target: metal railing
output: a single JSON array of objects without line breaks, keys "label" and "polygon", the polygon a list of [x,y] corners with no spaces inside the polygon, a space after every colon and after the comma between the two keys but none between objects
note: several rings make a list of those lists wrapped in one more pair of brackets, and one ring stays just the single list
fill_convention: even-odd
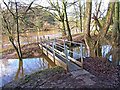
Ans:
[{"label": "metal railing", "polygon": [[[64,43],[68,42],[73,43],[79,45],[80,45],[81,49],[80,48],[81,54],[81,60],[82,66],[81,67],[83,70],[83,46],[86,46],[82,43],[79,43],[65,40],[61,39],[57,39],[56,41],[56,37],[53,41],[50,41],[49,35],[47,40],[45,37],[44,35],[42,40],[42,37],[40,37],[40,43],[46,45],[46,47],[50,47],[49,48],[53,53],[53,59],[55,63],[55,54],[58,54],[59,55],[66,60],[67,67],[66,65],[66,67],[69,72],[69,63],[70,59],[68,57],[68,51],[69,47]],[[63,51],[64,49],[64,53],[60,52],[59,49],[58,51],[56,47],[58,47],[62,49]],[[57,40],[59,40],[63,41],[63,45],[57,42]],[[69,51],[70,52],[78,55],[80,55],[70,50]],[[65,55],[64,57],[63,55],[63,53]],[[50,48],[51,45],[52,48]],[[39,39],[38,40],[39,42]],[[62,53],[62,56],[61,54]]]}]

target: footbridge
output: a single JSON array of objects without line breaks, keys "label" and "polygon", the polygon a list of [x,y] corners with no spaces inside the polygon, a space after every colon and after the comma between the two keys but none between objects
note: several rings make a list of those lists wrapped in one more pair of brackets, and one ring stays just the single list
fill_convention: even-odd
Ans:
[{"label": "footbridge", "polygon": [[[50,39],[48,36],[46,39],[44,35],[42,39],[42,37],[40,37],[40,41],[39,46],[42,51],[42,53],[43,53],[55,63],[53,64],[59,65],[57,66],[61,66],[68,71],[72,71],[80,69],[83,69],[83,48],[84,44],[70,41],[61,39],[57,39],[55,38],[54,40],[50,40]],[[72,57],[68,55],[68,49],[69,51],[69,52],[73,53],[73,51],[70,51],[68,46],[68,42],[70,44],[75,44],[80,46],[81,47],[80,51],[81,51],[80,55],[81,53],[81,61],[78,61]]]}]

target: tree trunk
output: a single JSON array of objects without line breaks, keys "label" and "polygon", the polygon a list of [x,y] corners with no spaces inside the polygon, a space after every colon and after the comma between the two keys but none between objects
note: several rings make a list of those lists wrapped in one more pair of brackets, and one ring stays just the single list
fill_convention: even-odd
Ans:
[{"label": "tree trunk", "polygon": [[18,48],[16,47],[14,43],[14,39],[9,29],[8,24],[6,20],[4,15],[3,14],[3,19],[6,24],[6,26],[8,33],[9,40],[16,51],[17,53],[18,59],[22,61],[22,59],[19,52]]},{"label": "tree trunk", "polygon": [[22,59],[22,54],[20,45],[19,32],[19,28],[18,15],[17,2],[15,2],[16,8],[16,20],[17,32],[17,38],[18,48],[19,54],[21,59],[20,60]]},{"label": "tree trunk", "polygon": [[66,32],[65,27],[64,18],[63,16],[62,23],[62,35],[65,36],[66,36]]},{"label": "tree trunk", "polygon": [[109,5],[107,13],[107,16],[105,25],[102,29],[101,37],[103,37],[101,39],[105,37],[109,28],[112,18],[112,16],[114,9],[115,2],[110,2]]},{"label": "tree trunk", "polygon": [[77,14],[78,16],[77,11],[75,5],[74,5],[75,17],[76,22],[75,20],[76,30],[76,34],[77,32],[78,23]]},{"label": "tree trunk", "polygon": [[120,58],[120,50],[119,37],[120,36],[119,29],[119,2],[115,2],[115,15],[113,27],[112,34],[112,43],[113,51],[112,58],[112,62],[116,64],[116,65],[120,65],[119,64],[120,59],[119,61]]},{"label": "tree trunk", "polygon": [[17,53],[18,58],[21,62],[22,61],[22,57],[21,57],[17,47],[15,46],[14,41],[10,41],[12,44]]},{"label": "tree trunk", "polygon": [[[92,51],[93,49],[92,45],[93,47],[92,43],[93,45],[94,42],[91,37],[90,34],[90,27],[91,17],[92,5],[92,1],[90,2],[86,2],[86,10],[85,14],[86,20],[86,27],[84,32],[85,36],[84,37],[85,43],[87,46],[87,48],[91,57],[92,55],[94,58],[95,54],[94,56]],[[95,52],[95,51],[94,50],[94,52]]]},{"label": "tree trunk", "polygon": [[86,12],[85,13],[86,17],[86,21],[85,26],[86,24],[85,33],[84,31],[85,35],[88,35],[86,36],[90,37],[90,27],[91,17],[92,5],[92,0],[89,1],[91,2],[86,2]]},{"label": "tree trunk", "polygon": [[63,1],[63,12],[65,17],[65,21],[67,26],[68,34],[68,38],[71,42],[72,41],[72,37],[71,32],[69,25],[67,14],[66,9],[66,2]]},{"label": "tree trunk", "polygon": [[80,30],[82,33],[82,12],[81,1],[79,1],[79,5],[80,15]]},{"label": "tree trunk", "polygon": [[85,0],[84,3],[84,11],[83,15],[84,13],[83,20],[83,32],[85,32],[85,23],[86,19],[85,10]]}]

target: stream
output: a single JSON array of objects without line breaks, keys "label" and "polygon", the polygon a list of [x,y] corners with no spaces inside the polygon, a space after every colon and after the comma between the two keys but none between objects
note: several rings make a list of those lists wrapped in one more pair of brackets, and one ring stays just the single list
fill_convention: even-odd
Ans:
[{"label": "stream", "polygon": [[[23,64],[22,68],[23,66],[23,72],[21,69],[20,72],[19,71],[18,73],[20,64],[18,59],[1,59],[0,62],[0,81],[1,79],[0,83],[0,87],[7,83],[8,83],[13,80],[15,80],[15,78],[20,78],[26,75],[28,75],[40,70],[43,70],[47,68],[51,68],[55,66],[51,61],[52,60],[50,60],[43,55],[43,56],[40,57],[36,57],[23,59]],[[37,37],[38,35],[41,36],[45,35],[45,37],[49,37],[48,36],[51,38],[60,37],[62,36],[61,32],[60,32],[56,30],[52,31],[44,31],[37,33],[39,32],[29,33],[22,34],[21,41],[22,43],[20,44],[26,44],[31,42],[35,42],[37,41]],[[70,48],[68,51],[68,56],[70,56],[74,58],[75,59],[77,59],[81,57],[81,52],[80,47],[73,47],[75,48]],[[8,40],[7,36],[2,36],[2,40],[3,40],[2,44],[2,48],[9,48],[7,47],[11,46],[10,42],[8,42]],[[108,52],[112,49],[112,47],[108,45],[104,45],[103,47],[102,45],[102,56],[105,57]],[[89,54],[85,47],[83,47],[83,55],[84,59],[85,57],[89,57]],[[110,61],[112,61],[112,54],[109,58]],[[70,50],[72,51],[74,52],[70,54]],[[119,63],[120,65],[120,62]]]},{"label": "stream", "polygon": [[[22,67],[19,61],[18,59],[4,59],[0,58],[0,68],[1,66],[0,71],[0,87],[13,80],[15,80],[15,78],[20,78],[26,75],[28,75],[40,70],[47,69],[45,68],[50,68],[55,66],[51,61],[50,59],[46,58],[46,56],[41,56],[43,57],[36,57],[23,59],[23,62],[20,62],[24,65]],[[45,31],[37,32],[27,33],[23,33],[20,35],[21,45],[23,44],[27,44],[33,42],[37,42],[37,36],[42,37],[44,36],[47,37],[49,36],[51,40],[52,39],[57,37],[61,37],[62,35],[62,33],[57,30],[52,30],[54,31]],[[2,42],[0,42],[2,46],[2,48],[0,45],[0,49],[9,49],[7,48],[11,47],[11,43],[9,41],[7,36],[5,35],[0,35],[0,37],[2,40]],[[23,69],[23,71],[21,70],[19,70],[19,66],[24,68]],[[72,31],[72,34],[79,33],[75,31],[76,32]]]},{"label": "stream", "polygon": [[[47,57],[43,55],[40,57],[36,57],[23,59],[22,63],[21,61],[22,65],[20,63],[18,59],[7,59],[1,60],[1,70],[2,74],[1,72],[0,77],[2,80],[2,81],[0,85],[0,87],[7,83],[8,83],[13,80],[20,78],[26,75],[29,75],[37,71],[43,70],[49,68],[51,68],[55,66],[51,60],[47,58],[45,58]],[[18,66],[23,67],[23,71],[18,68],[20,67]],[[23,76],[22,74],[23,72]]]}]

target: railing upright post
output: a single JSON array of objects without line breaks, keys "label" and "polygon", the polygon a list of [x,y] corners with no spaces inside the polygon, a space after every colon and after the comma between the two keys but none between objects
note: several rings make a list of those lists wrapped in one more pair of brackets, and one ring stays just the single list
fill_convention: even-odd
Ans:
[{"label": "railing upright post", "polygon": [[65,39],[64,41],[64,54],[65,52]]},{"label": "railing upright post", "polygon": [[87,57],[89,57],[89,53],[87,48],[86,46],[87,53]]},{"label": "railing upright post", "polygon": [[50,45],[50,39],[48,35],[48,45]]},{"label": "railing upright post", "polygon": [[45,37],[45,42],[47,47],[48,42],[47,44],[47,39]]},{"label": "railing upright post", "polygon": [[37,35],[37,44],[39,41],[39,37]]},{"label": "railing upright post", "polygon": [[81,43],[81,60],[82,66],[81,67],[83,71],[83,45]]},{"label": "railing upright post", "polygon": [[40,37],[40,42],[42,45],[42,37]]},{"label": "railing upright post", "polygon": [[56,47],[56,37],[55,39],[55,49]]},{"label": "railing upright post", "polygon": [[67,53],[68,49],[67,51],[67,46],[65,46],[65,50],[66,60],[66,64],[67,72],[69,72],[69,64],[68,55],[68,51]]},{"label": "railing upright post", "polygon": [[52,46],[53,56],[54,65],[55,63],[55,55],[54,46],[55,44],[56,43],[52,42]]},{"label": "railing upright post", "polygon": [[[42,47],[42,37],[40,37],[41,45]],[[43,52],[43,46],[42,48],[42,54]]]},{"label": "railing upright post", "polygon": [[43,36],[44,44],[45,42],[45,36]]}]

